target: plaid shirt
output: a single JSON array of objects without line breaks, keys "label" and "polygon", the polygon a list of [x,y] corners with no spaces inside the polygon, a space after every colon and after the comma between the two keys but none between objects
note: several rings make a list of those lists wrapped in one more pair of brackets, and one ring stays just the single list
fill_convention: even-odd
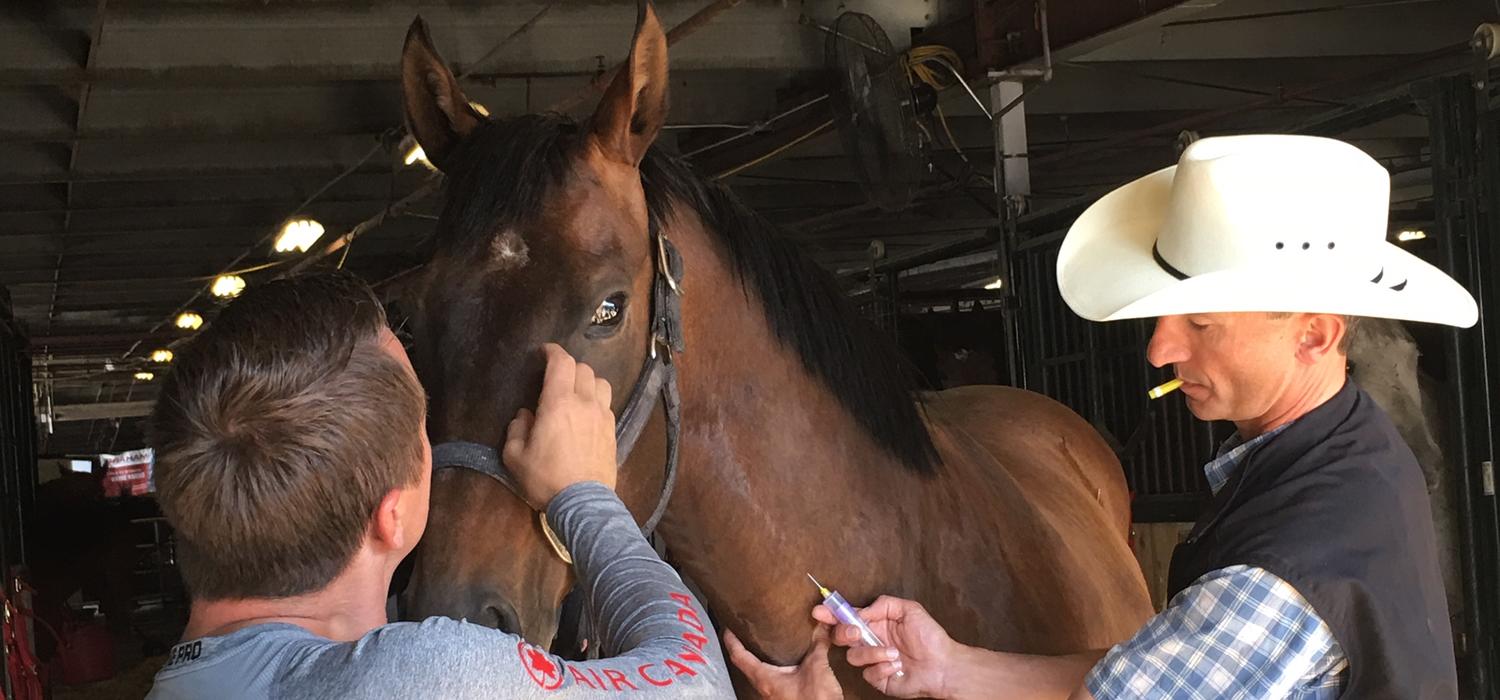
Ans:
[{"label": "plaid shirt", "polygon": [[[1149,621],[1133,638],[1113,648],[1090,672],[1085,683],[1097,700],[1124,698],[1191,700],[1214,698],[1287,698],[1295,700],[1319,700],[1338,697],[1347,678],[1347,660],[1331,631],[1305,599],[1289,583],[1260,568],[1238,565],[1209,572],[1173,597],[1164,611]],[[1279,429],[1242,443],[1235,434],[1220,447],[1219,456],[1203,468],[1214,493],[1223,487],[1246,452],[1277,433]]]}]

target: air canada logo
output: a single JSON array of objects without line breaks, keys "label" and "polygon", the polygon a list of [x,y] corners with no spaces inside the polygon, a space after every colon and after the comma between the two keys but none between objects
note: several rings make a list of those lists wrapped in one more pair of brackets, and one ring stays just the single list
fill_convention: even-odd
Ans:
[{"label": "air canada logo", "polygon": [[563,681],[562,667],[544,652],[524,642],[519,642],[517,649],[522,664],[533,681],[544,690],[554,690],[560,687]]}]

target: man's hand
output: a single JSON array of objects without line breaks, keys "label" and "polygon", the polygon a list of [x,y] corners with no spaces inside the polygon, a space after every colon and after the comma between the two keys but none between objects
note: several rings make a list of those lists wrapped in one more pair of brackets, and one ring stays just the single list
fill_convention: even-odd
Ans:
[{"label": "man's hand", "polygon": [[577,362],[557,344],[544,344],[547,365],[538,407],[535,413],[523,407],[509,425],[502,459],[516,477],[525,499],[535,509],[544,510],[556,494],[577,482],[599,481],[613,489],[616,482],[616,447],[613,415],[611,409],[612,391],[608,381],[597,377],[587,364]]},{"label": "man's hand", "polygon": [[829,664],[829,627],[819,623],[814,629],[811,648],[798,666],[775,666],[762,661],[746,648],[731,631],[724,631],[724,645],[730,660],[750,681],[758,693],[767,700],[842,700],[843,691]]},{"label": "man's hand", "polygon": [[[857,627],[839,624],[833,632],[833,642],[849,648],[846,657],[851,665],[863,668],[863,678],[882,693],[897,697],[943,697],[950,664],[959,646],[918,602],[883,595],[869,606],[858,611],[861,617],[888,647],[864,647]],[[837,621],[823,605],[814,608],[813,617],[828,625]]]}]

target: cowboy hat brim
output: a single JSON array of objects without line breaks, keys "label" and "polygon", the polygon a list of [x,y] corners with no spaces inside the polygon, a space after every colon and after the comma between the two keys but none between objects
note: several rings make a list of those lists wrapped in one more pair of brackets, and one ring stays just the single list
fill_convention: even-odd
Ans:
[{"label": "cowboy hat brim", "polygon": [[1057,271],[1060,294],[1077,315],[1097,322],[1184,314],[1250,311],[1330,313],[1437,323],[1462,327],[1472,326],[1477,320],[1477,304],[1465,289],[1442,271],[1395,245],[1383,242],[1366,252],[1374,269],[1383,271],[1378,281],[1325,267],[1266,262],[1179,279],[1154,259],[1153,250],[1167,214],[1176,165],[1145,176],[1113,191],[1089,207],[1069,231],[1059,252]]}]

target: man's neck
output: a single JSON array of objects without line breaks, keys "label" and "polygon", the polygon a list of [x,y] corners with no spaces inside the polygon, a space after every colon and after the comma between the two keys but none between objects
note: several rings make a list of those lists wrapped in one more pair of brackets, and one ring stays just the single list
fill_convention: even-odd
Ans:
[{"label": "man's neck", "polygon": [[1247,441],[1294,421],[1325,403],[1341,389],[1347,380],[1342,357],[1336,361],[1328,361],[1312,369],[1306,374],[1293,380],[1281,396],[1264,415],[1244,421],[1234,421],[1240,438]]},{"label": "man's neck", "polygon": [[362,571],[362,567],[352,566],[319,591],[291,597],[206,600],[194,600],[183,639],[224,635],[249,626],[271,623],[286,623],[301,627],[319,636],[336,641],[350,641],[358,639],[373,629],[387,622],[386,599],[392,572]]}]

